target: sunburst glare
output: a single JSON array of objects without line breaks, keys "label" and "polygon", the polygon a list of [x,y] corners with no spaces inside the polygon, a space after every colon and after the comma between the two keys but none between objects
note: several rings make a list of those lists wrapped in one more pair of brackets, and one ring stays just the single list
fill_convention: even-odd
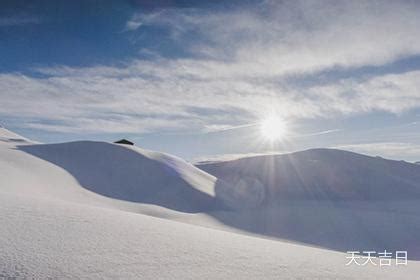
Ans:
[{"label": "sunburst glare", "polygon": [[270,141],[276,141],[280,140],[284,137],[287,132],[287,127],[285,122],[282,118],[275,114],[272,114],[268,116],[261,122],[260,127],[260,129],[262,136],[266,139]]}]

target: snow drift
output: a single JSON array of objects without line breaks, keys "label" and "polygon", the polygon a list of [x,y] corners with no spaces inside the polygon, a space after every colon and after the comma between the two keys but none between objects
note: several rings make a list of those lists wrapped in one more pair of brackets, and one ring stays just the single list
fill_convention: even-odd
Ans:
[{"label": "snow drift", "polygon": [[52,163],[62,168],[68,172],[85,188],[95,193],[116,199],[134,202],[153,204],[184,212],[202,212],[217,209],[218,204],[214,194],[214,186],[215,178],[211,176],[178,158],[160,153],[143,150],[139,148],[102,142],[82,141],[69,143],[53,144],[31,145],[20,146],[19,148],[27,153]]},{"label": "snow drift", "polygon": [[305,246],[270,240],[185,224],[138,214],[47,199],[0,194],[0,249],[0,279],[174,279],[361,279],[416,279],[420,266],[417,262],[411,262],[406,266],[393,266],[388,267],[347,265],[346,254]]},{"label": "snow drift", "polygon": [[249,196],[254,197],[254,207],[236,212],[215,213],[216,217],[225,224],[251,232],[283,239],[347,252],[351,248],[361,250],[368,248],[376,250],[405,248],[410,251],[410,259],[420,259],[420,241],[418,233],[420,229],[420,166],[410,163],[367,156],[341,150],[327,149],[315,149],[290,154],[249,157],[228,161],[201,163],[196,166],[224,181],[231,189],[223,191],[231,193],[231,197],[239,197],[244,201]]},{"label": "snow drift", "polygon": [[[260,204],[278,204],[284,201],[297,200],[363,201],[420,199],[420,166],[402,161],[387,160],[379,157],[372,157],[342,150],[326,149],[314,149],[295,153],[278,155],[268,155],[243,158],[235,160],[209,163],[198,163],[197,167],[229,183],[233,189],[239,191],[241,196],[245,196],[245,189],[265,188],[259,191],[254,190],[249,194],[253,197],[255,192],[265,194],[263,199],[259,199]],[[243,185],[253,185],[254,187],[243,187]],[[239,180],[248,181],[248,184]]]},{"label": "snow drift", "polygon": [[[372,267],[345,266],[346,254],[306,246],[308,244],[341,251],[352,250],[408,250],[410,259],[416,259],[416,253],[420,252],[418,233],[420,229],[419,206],[417,196],[418,169],[407,163],[381,160],[339,151],[321,150],[271,158],[240,159],[236,161],[198,165],[216,176],[211,175],[176,157],[143,149],[102,142],[83,141],[57,144],[38,144],[0,127],[0,272],[0,278],[100,278],[187,279],[208,278],[215,279],[238,278],[243,279],[358,278],[362,272],[366,279],[414,279],[419,268],[418,262],[410,261],[408,267],[390,267],[382,271]],[[391,183],[378,187],[377,183],[390,180],[396,184],[392,190]],[[375,188],[382,188],[386,193],[375,196]],[[267,240],[267,235],[287,241]],[[362,174],[369,181],[351,177]],[[335,187],[333,182],[340,182],[343,177],[342,185]],[[306,245],[295,245],[288,242],[298,242]],[[391,200],[394,195],[401,201]]]}]

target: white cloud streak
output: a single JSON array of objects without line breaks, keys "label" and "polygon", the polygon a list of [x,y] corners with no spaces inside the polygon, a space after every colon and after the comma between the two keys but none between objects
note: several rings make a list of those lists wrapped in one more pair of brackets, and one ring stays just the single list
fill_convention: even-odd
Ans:
[{"label": "white cloud streak", "polygon": [[40,18],[32,16],[24,15],[19,15],[15,16],[8,16],[0,17],[0,27],[8,27],[21,26],[29,24],[38,24],[42,22]]},{"label": "white cloud streak", "polygon": [[31,77],[18,73],[0,74],[0,116],[25,120],[25,126],[46,130],[70,132],[132,132],[139,133],[167,130],[186,131],[190,130],[205,131],[230,128],[256,122],[261,115],[274,109],[286,118],[299,118],[332,117],[337,115],[379,111],[398,113],[420,107],[420,71],[392,74],[368,78],[347,78],[325,84],[316,84],[312,86],[298,86],[288,83],[288,77],[312,74],[334,67],[351,68],[369,65],[381,65],[407,56],[420,54],[420,36],[416,36],[420,27],[420,5],[411,2],[305,1],[283,3],[266,1],[256,7],[210,13],[192,9],[184,10],[165,10],[150,14],[137,14],[127,22],[126,31],[134,31],[146,25],[160,25],[171,30],[173,41],[180,43],[194,30],[196,38],[185,42],[185,47],[192,52],[191,58],[166,58],[155,56],[153,60],[134,60],[123,66],[94,66],[81,68],[61,67],[35,69],[46,77]]},{"label": "white cloud streak", "polygon": [[192,9],[183,10],[171,9],[157,12],[153,14],[137,14],[128,23],[136,22],[142,25],[159,25],[169,27],[174,37],[185,43],[186,36],[193,31],[200,34],[206,44],[193,41],[190,47],[193,51],[215,58],[229,59],[231,63],[207,64],[209,70],[214,69],[216,73],[252,77],[259,76],[263,77],[320,70],[334,66],[351,67],[367,65],[380,65],[402,57],[420,53],[420,37],[416,36],[420,25],[420,4],[410,1],[265,1],[255,7],[230,11],[224,11],[210,14]]},{"label": "white cloud streak", "polygon": [[357,144],[341,145],[336,147],[336,148],[348,150],[360,153],[368,154],[374,156],[380,155],[387,158],[394,159],[409,159],[415,162],[420,160],[420,145],[418,144],[402,142],[379,142],[377,143],[367,143]]},{"label": "white cloud streak", "polygon": [[[376,77],[362,82],[348,79],[324,86],[316,86],[304,89],[283,88],[277,85],[241,80],[220,81],[216,79],[181,78],[176,75],[170,75],[175,71],[155,63],[151,68],[158,71],[152,77],[124,76],[125,71],[135,71],[131,69],[123,69],[121,74],[116,68],[107,73],[102,69],[77,70],[78,74],[62,74],[42,79],[13,74],[0,74],[1,100],[0,115],[35,120],[25,125],[42,129],[65,131],[120,132],[146,132],[160,130],[207,130],[212,127],[227,128],[255,122],[260,116],[274,108],[286,118],[295,118],[332,117],[338,114],[349,114],[379,110],[397,113],[420,107],[420,71]],[[129,67],[145,70],[144,66],[135,65]]]}]

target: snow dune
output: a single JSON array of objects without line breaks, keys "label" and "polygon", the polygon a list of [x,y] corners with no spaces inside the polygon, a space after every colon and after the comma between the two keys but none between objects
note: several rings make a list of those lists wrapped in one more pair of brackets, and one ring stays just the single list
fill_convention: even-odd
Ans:
[{"label": "snow dune", "polygon": [[408,250],[410,259],[420,260],[420,175],[420,166],[410,163],[367,156],[345,151],[329,149],[315,149],[289,154],[248,157],[235,160],[197,164],[198,167],[224,181],[239,200],[247,200],[247,196],[258,197],[251,209],[214,214],[218,220],[235,228],[259,234],[346,252],[351,248],[361,251],[367,248],[378,251],[385,249],[394,250]]},{"label": "snow dune", "polygon": [[[260,171],[239,176],[235,167],[228,173],[211,175],[176,157],[132,147],[101,142],[86,141],[56,144],[38,144],[0,127],[0,279],[17,278],[150,279],[357,279],[415,279],[420,269],[420,262],[412,261],[406,266],[377,267],[373,266],[345,266],[348,260],[345,253],[307,246],[314,245],[344,251],[347,237],[356,232],[356,245],[363,245],[365,250],[371,250],[374,240],[380,240],[377,244],[394,248],[414,250],[418,243],[419,221],[418,206],[406,203],[405,196],[400,196],[403,207],[398,204],[384,213],[377,206],[359,204],[359,212],[367,208],[369,215],[363,220],[363,214],[327,198],[323,203],[316,195],[311,204],[303,200],[279,204],[274,209],[267,206],[279,198],[271,195],[272,187]],[[404,192],[409,188],[416,179],[405,179]],[[360,226],[343,237],[342,230],[353,226]],[[396,241],[382,242],[393,234]],[[416,172],[400,168],[409,175]],[[405,236],[399,227],[403,227],[408,232]],[[414,203],[416,193],[410,189]],[[223,170],[226,163],[220,163]]]},{"label": "snow dune", "polygon": [[372,157],[346,151],[330,149],[314,149],[295,153],[279,155],[269,155],[250,157],[229,161],[197,164],[197,167],[229,182],[234,189],[245,189],[252,185],[240,181],[253,180],[264,186],[264,198],[260,198],[259,202],[266,204],[277,204],[289,200],[310,199],[314,200],[355,201],[389,201],[413,199],[420,199],[420,166],[415,164],[402,161],[387,160],[379,157]]},{"label": "snow dune", "polygon": [[377,267],[373,266],[344,266],[348,261],[345,254],[314,248],[258,238],[184,224],[143,215],[63,202],[56,200],[7,195],[0,195],[1,226],[0,233],[0,278],[16,277],[20,279],[29,278],[45,279],[49,277],[56,279],[73,279],[77,278],[90,279],[416,279],[420,266],[412,261],[406,266]]},{"label": "snow dune", "polygon": [[217,203],[214,193],[215,178],[180,159],[165,154],[143,150],[139,148],[102,142],[81,141],[60,144],[29,145],[18,147],[23,151],[60,167],[70,173],[78,182],[83,187],[95,193],[112,198],[127,201],[153,204],[184,212],[201,212],[216,209]]}]

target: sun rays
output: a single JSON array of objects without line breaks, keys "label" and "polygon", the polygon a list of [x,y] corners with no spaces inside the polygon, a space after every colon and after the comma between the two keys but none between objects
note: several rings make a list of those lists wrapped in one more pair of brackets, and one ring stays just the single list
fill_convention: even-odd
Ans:
[{"label": "sun rays", "polygon": [[272,113],[261,121],[260,126],[260,131],[263,138],[268,140],[272,142],[278,141],[283,139],[287,133],[287,126],[285,121],[280,117],[276,114]]}]

